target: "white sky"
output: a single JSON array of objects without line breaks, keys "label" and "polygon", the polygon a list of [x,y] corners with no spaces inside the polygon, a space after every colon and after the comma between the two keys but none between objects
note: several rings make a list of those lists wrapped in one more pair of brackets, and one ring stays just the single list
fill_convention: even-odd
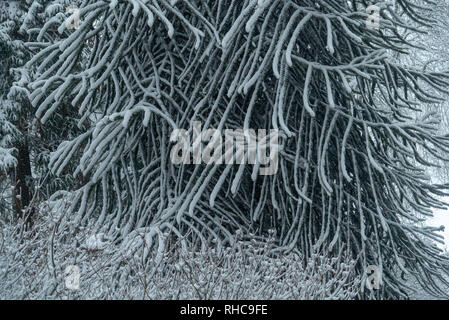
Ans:
[{"label": "white sky", "polygon": [[[435,210],[434,213],[434,217],[429,219],[428,221],[428,225],[438,227],[442,225],[446,227],[443,234],[445,239],[445,246],[441,246],[441,247],[445,247],[447,250],[449,247],[449,209],[447,210]],[[449,204],[449,197],[445,199]]]}]

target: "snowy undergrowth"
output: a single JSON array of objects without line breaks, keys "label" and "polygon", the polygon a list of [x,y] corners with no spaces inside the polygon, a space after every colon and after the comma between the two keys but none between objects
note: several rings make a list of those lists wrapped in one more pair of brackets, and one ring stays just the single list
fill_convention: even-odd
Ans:
[{"label": "snowy undergrowth", "polygon": [[[275,245],[273,240],[262,242],[254,240],[248,241],[240,237],[236,244],[220,247],[212,239],[206,247],[196,248],[191,241],[171,240],[170,234],[161,234],[161,238],[152,245],[147,241],[149,234],[137,229],[127,240],[112,241],[109,235],[92,233],[91,228],[77,228],[73,231],[70,224],[59,211],[65,206],[57,201],[50,201],[40,210],[47,213],[37,219],[32,230],[27,231],[19,225],[3,224],[1,228],[0,265],[0,299],[210,299],[354,299],[360,288],[361,279],[354,274],[355,260],[333,258],[326,254],[314,254],[307,262],[298,253],[274,254]],[[66,288],[67,275],[66,268],[73,265],[80,269],[80,289],[74,290]]]}]

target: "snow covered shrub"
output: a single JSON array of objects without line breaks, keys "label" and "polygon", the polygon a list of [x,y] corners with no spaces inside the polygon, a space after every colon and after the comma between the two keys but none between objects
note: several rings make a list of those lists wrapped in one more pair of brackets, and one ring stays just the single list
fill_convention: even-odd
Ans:
[{"label": "snow covered shrub", "polygon": [[[296,299],[304,300],[325,299],[353,299],[360,293],[360,278],[356,276],[354,271],[355,263],[346,256],[345,259],[331,258],[324,254],[313,253],[311,257],[307,262],[303,257],[295,253],[285,255],[279,254],[270,254],[270,243],[247,242],[241,241],[233,247],[228,247],[219,252],[214,248],[201,252],[181,250],[175,269],[182,272],[182,284],[193,289],[193,298],[207,299]],[[176,294],[183,299],[192,298],[191,294],[186,296],[184,291],[180,291]],[[176,272],[172,272],[176,279]]]},{"label": "snow covered shrub", "polygon": [[[283,254],[275,251],[274,239],[248,241],[240,239],[232,246],[218,247],[216,241],[201,249],[180,241],[170,243],[169,234],[161,234],[160,250],[149,252],[145,250],[132,253],[121,244],[112,242],[103,234],[93,234],[88,230],[81,230],[72,237],[65,227],[57,231],[61,227],[62,217],[49,214],[38,219],[31,230],[10,225],[2,225],[2,241],[0,249],[0,299],[206,299],[352,299],[359,295],[361,280],[355,273],[356,262],[344,254],[338,257],[315,253],[307,261],[297,253]],[[73,291],[67,284],[69,274],[65,273],[70,265],[80,269],[79,288]],[[63,204],[57,200],[49,205],[53,212],[59,212]],[[145,241],[145,233],[138,235]]]}]

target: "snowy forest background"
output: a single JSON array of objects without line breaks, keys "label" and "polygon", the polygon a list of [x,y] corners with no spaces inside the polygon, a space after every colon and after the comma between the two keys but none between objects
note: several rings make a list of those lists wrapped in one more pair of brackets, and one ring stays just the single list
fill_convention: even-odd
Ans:
[{"label": "snowy forest background", "polygon": [[[449,1],[401,0],[381,1],[353,0],[0,0],[0,299],[438,299],[449,298],[449,261],[443,224],[449,225],[446,202],[449,198],[449,118],[447,110],[449,86]],[[279,171],[270,177],[255,174],[259,165],[173,164],[170,160],[170,132],[179,127],[191,133],[193,121],[201,121],[205,128],[247,128],[279,129],[280,135]],[[379,28],[370,28],[368,6],[379,6],[381,18]],[[370,287],[372,266],[381,274],[379,288]],[[76,8],[81,21],[69,21]]]}]

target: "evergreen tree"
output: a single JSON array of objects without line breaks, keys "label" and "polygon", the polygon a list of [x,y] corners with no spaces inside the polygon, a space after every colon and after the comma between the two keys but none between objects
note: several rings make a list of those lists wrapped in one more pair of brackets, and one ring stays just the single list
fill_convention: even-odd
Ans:
[{"label": "evergreen tree", "polygon": [[[28,92],[22,88],[22,83],[20,81],[14,86],[17,74],[15,68],[21,66],[26,62],[27,56],[27,51],[23,42],[23,37],[19,31],[26,9],[21,1],[5,1],[0,4],[0,53],[2,61],[0,73],[1,78],[0,91],[0,169],[5,172],[2,176],[6,178],[7,172],[11,173],[14,188],[13,191],[13,202],[15,209],[19,216],[23,217],[24,209],[28,206],[31,196],[30,184],[31,172],[27,137],[27,121],[30,111],[25,104],[21,103],[27,100]],[[5,202],[2,207],[6,207]]]},{"label": "evergreen tree", "polygon": [[[52,173],[60,174],[68,170],[81,182],[70,198],[71,208],[65,215],[75,226],[93,223],[93,229],[115,239],[125,247],[131,244],[136,231],[144,233],[151,246],[161,239],[159,230],[168,231],[184,241],[205,245],[213,237],[220,246],[235,242],[233,235],[237,229],[255,237],[266,237],[268,230],[276,229],[278,250],[298,250],[307,256],[318,248],[325,248],[337,256],[346,248],[358,259],[357,271],[363,275],[370,265],[377,265],[382,275],[381,289],[374,294],[378,297],[407,297],[407,286],[400,276],[404,273],[415,277],[426,290],[435,295],[448,295],[439,284],[447,285],[448,262],[434,243],[441,240],[437,229],[419,226],[420,216],[431,216],[432,209],[445,207],[438,197],[446,195],[447,185],[432,185],[424,168],[434,165],[423,157],[424,152],[439,158],[449,151],[449,136],[438,135],[435,114],[425,114],[417,120],[410,116],[427,104],[441,101],[435,91],[443,92],[449,84],[448,73],[427,71],[395,63],[395,57],[407,53],[413,45],[406,39],[404,31],[418,32],[432,22],[424,13],[432,8],[433,2],[427,1],[397,0],[394,5],[382,3],[379,29],[367,23],[370,18],[367,9],[374,1],[205,0],[180,1],[156,0],[99,1],[85,0],[80,3],[80,28],[68,28],[60,9],[40,27],[36,41],[30,44],[36,53],[23,70],[33,81],[29,84],[31,101],[39,124],[45,126],[70,103],[77,114],[78,134],[67,138],[50,157]],[[182,128],[193,134],[195,121],[202,121],[203,128],[234,129],[280,129],[279,172],[271,176],[258,175],[259,165],[173,164],[170,160],[170,137],[173,129]],[[371,294],[362,290],[362,297]]]},{"label": "evergreen tree", "polygon": [[[37,202],[48,197],[59,189],[70,187],[72,180],[66,176],[50,179],[48,167],[49,155],[61,141],[61,137],[66,137],[70,135],[74,122],[69,119],[74,112],[69,109],[63,109],[52,117],[51,125],[43,128],[35,121],[34,112],[29,99],[29,83],[35,72],[35,68],[27,69],[24,65],[31,57],[30,53],[34,49],[33,45],[39,37],[39,33],[49,17],[53,18],[58,12],[65,10],[67,1],[30,0],[26,1],[9,0],[0,3],[0,45],[2,56],[1,74],[2,78],[0,96],[1,100],[0,117],[0,169],[4,172],[2,184],[6,186],[7,176],[11,178],[13,206],[16,217],[25,218],[30,225]],[[9,205],[3,202],[2,206],[7,209]],[[60,15],[61,22],[64,22],[65,17]]]}]

